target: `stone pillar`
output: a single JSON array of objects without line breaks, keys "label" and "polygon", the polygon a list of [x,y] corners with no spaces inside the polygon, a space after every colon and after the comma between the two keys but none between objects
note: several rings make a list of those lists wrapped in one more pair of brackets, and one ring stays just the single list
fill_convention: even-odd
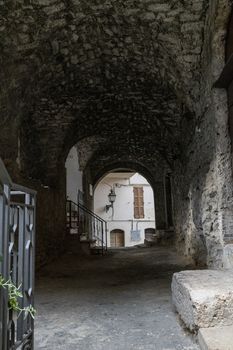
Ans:
[{"label": "stone pillar", "polygon": [[90,175],[86,170],[83,174],[83,190],[84,200],[84,204],[89,210],[93,211],[94,209],[94,189],[92,183],[90,179],[91,179]]},{"label": "stone pillar", "polygon": [[64,169],[60,167],[60,173],[54,182],[56,182],[56,187],[42,187],[39,182],[30,184],[27,185],[37,190],[37,201],[36,224],[36,263],[38,268],[47,263],[48,261],[58,257],[64,252],[64,244],[66,240],[66,175]]},{"label": "stone pillar", "polygon": [[167,215],[166,196],[165,185],[164,181],[160,181],[162,182],[157,182],[155,183],[154,192],[155,209],[156,225],[156,229],[160,230],[161,229],[166,229],[168,226],[167,219]]},{"label": "stone pillar", "polygon": [[170,176],[166,176],[165,181],[165,185],[166,201],[167,219],[167,223],[168,227],[173,227],[173,210],[172,195],[171,180]]}]

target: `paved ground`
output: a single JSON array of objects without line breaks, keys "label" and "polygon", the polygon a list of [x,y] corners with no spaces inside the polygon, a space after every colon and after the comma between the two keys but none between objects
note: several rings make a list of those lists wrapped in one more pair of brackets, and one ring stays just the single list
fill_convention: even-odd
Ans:
[{"label": "paved ground", "polygon": [[37,306],[35,350],[45,349],[50,350],[178,350],[195,350],[199,349],[191,335],[187,334],[179,323],[176,315],[173,311],[170,299],[170,286],[172,273],[185,268],[185,263],[167,248],[134,248],[125,250],[120,250],[104,257],[96,256],[81,259],[74,255],[67,255],[45,269],[38,281],[36,302]]}]

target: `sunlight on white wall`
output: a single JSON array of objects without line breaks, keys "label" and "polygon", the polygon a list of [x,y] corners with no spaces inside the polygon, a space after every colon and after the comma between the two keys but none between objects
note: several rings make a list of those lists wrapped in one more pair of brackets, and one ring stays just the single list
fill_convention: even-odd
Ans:
[{"label": "sunlight on white wall", "polygon": [[67,179],[66,183],[67,199],[71,200],[76,203],[77,203],[78,193],[79,190],[82,191],[82,173],[79,169],[79,164],[77,148],[76,147],[72,147],[67,157],[65,165],[66,169]]},{"label": "sunlight on white wall", "polygon": [[[144,243],[145,235],[145,228],[155,228],[154,196],[152,188],[144,177],[137,173],[133,173],[123,172],[119,173],[111,173],[107,175],[100,181],[95,190],[94,197],[94,212],[108,222],[108,238],[109,246],[111,241],[110,232],[118,229],[124,231],[125,237],[124,236],[125,246],[131,246]],[[136,219],[134,216],[134,187],[143,187],[144,212],[144,218]],[[116,199],[114,206],[114,210],[111,209],[106,213],[105,207],[108,203],[108,195],[112,187],[115,187]]]}]

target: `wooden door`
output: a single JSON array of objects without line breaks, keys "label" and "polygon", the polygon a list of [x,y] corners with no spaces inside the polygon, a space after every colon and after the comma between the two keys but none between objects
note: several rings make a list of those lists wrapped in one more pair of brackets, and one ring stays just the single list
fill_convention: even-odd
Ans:
[{"label": "wooden door", "polygon": [[124,231],[122,230],[113,230],[112,232],[111,230],[110,237],[110,241],[111,247],[115,248],[124,247]]}]

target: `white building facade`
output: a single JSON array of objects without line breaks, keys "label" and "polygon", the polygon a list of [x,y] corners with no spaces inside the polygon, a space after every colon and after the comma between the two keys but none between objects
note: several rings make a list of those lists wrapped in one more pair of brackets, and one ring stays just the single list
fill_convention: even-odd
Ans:
[{"label": "white building facade", "polygon": [[82,177],[83,175],[79,168],[79,162],[77,149],[76,147],[72,147],[67,157],[65,165],[66,169],[66,189],[67,199],[77,203],[79,195],[82,191],[83,186],[82,181]]},{"label": "white building facade", "polygon": [[[145,235],[148,237],[154,233],[155,229],[155,220],[154,199],[153,190],[145,178],[137,173],[121,172],[122,173],[117,172],[106,175],[98,184],[94,193],[94,212],[107,222],[108,232],[108,247],[128,247],[144,243]],[[113,205],[113,210],[111,207],[106,213],[106,205],[109,205],[108,196],[111,189],[115,189],[116,199]]]}]

